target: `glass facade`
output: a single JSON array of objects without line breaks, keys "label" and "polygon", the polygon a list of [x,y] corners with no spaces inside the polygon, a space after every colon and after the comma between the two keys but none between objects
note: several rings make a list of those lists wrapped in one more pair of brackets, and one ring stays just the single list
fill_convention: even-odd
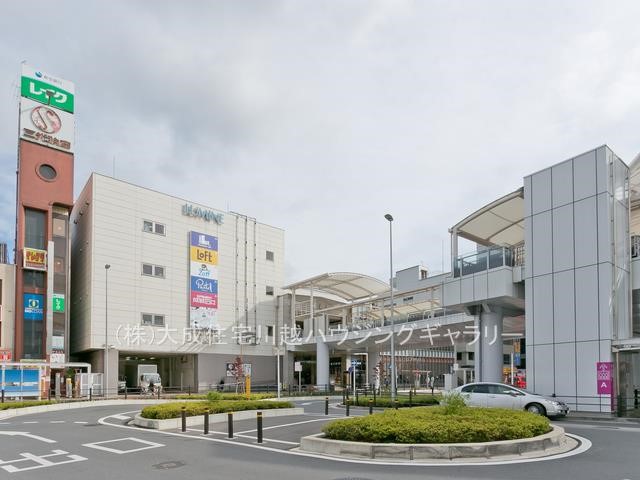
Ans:
[{"label": "glass facade", "polygon": [[[23,284],[24,290],[22,319],[23,317],[23,356],[27,359],[41,359],[45,357],[44,346],[44,333],[45,303],[46,295],[43,295],[46,283],[46,272],[31,270],[23,270]],[[46,212],[32,209],[25,209],[25,218],[24,247],[46,250],[47,226]]]}]

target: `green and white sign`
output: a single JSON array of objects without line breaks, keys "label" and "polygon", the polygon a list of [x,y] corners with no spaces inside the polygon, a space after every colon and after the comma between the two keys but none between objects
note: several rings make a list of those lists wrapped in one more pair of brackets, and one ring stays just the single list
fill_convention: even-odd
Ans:
[{"label": "green and white sign", "polygon": [[72,113],[74,112],[74,87],[73,83],[36,70],[28,65],[23,65],[22,69],[21,84],[21,96],[32,99],[38,102]]},{"label": "green and white sign", "polygon": [[56,294],[54,293],[52,298],[53,302],[52,311],[55,312],[64,312],[65,310],[65,299],[64,294]]}]

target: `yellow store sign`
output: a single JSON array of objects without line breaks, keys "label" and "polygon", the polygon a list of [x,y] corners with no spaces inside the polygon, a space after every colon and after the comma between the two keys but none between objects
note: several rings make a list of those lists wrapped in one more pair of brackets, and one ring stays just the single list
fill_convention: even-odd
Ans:
[{"label": "yellow store sign", "polygon": [[201,263],[216,265],[218,264],[218,252],[214,250],[210,250],[202,248],[191,246],[190,249],[190,255],[191,261]]}]

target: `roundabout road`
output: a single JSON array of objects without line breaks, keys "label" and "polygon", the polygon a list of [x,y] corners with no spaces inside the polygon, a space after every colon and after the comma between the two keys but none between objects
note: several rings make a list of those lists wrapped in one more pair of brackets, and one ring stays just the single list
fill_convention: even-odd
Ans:
[{"label": "roundabout road", "polygon": [[[529,479],[640,480],[640,425],[633,423],[564,420],[557,422],[569,433],[586,439],[592,443],[591,448],[579,454],[562,458],[513,464],[428,466],[380,465],[366,461],[348,462],[295,454],[300,436],[319,432],[326,419],[324,415],[324,400],[295,402],[305,408],[305,416],[264,418],[264,445],[256,444],[255,421],[239,421],[234,424],[235,439],[227,439],[226,424],[212,424],[210,434],[205,437],[200,427],[190,429],[184,434],[178,431],[158,432],[127,426],[141,405],[118,405],[60,411],[22,416],[0,421],[0,478],[91,480],[118,478],[129,480],[139,479],[180,478],[287,480],[380,479],[416,478],[425,479]],[[332,405],[329,418],[343,417],[345,411]],[[365,414],[363,410],[354,409],[354,414]]]}]

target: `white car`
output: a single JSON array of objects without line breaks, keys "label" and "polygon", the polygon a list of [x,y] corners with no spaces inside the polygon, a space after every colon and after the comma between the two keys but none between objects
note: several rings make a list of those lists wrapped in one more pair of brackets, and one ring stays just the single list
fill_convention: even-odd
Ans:
[{"label": "white car", "polygon": [[569,408],[566,404],[551,397],[544,396],[529,392],[525,390],[508,385],[497,383],[480,382],[467,384],[452,390],[465,396],[469,406],[503,408],[519,410],[526,410],[530,412],[550,417],[557,416],[564,416],[568,413]]}]

